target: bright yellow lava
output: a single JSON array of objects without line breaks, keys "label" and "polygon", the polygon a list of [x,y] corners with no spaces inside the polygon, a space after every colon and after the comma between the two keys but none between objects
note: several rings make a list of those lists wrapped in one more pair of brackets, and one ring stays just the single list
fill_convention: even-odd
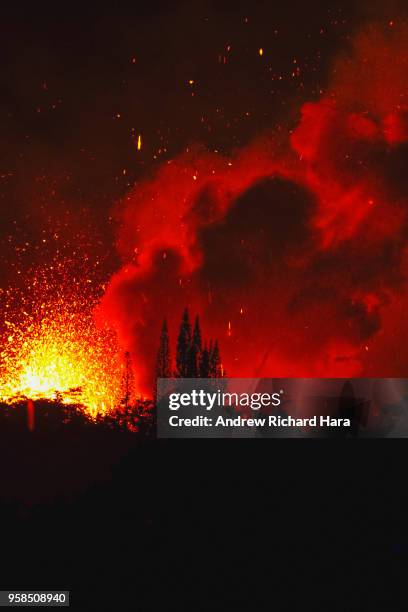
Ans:
[{"label": "bright yellow lava", "polygon": [[61,296],[52,292],[47,295],[47,299],[28,312],[24,307],[7,313],[7,317],[3,322],[6,331],[0,353],[0,400],[12,403],[28,398],[57,400],[66,404],[81,404],[90,416],[112,411],[119,405],[124,368],[114,333],[107,329],[99,329],[93,318],[93,305],[87,294],[78,289],[67,296],[64,290]]}]

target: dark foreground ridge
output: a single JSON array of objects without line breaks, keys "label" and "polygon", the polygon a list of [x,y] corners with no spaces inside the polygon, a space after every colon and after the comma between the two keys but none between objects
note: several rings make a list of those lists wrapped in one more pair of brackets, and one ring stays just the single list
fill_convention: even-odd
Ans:
[{"label": "dark foreground ridge", "polygon": [[[381,578],[391,571],[397,586],[405,574],[408,557],[406,513],[399,467],[405,459],[405,440],[157,440],[153,437],[74,419],[60,427],[58,414],[46,427],[45,412],[56,408],[47,404],[34,432],[28,431],[25,422],[0,427],[0,523],[2,527],[2,588],[71,590],[71,608],[77,610],[151,610],[175,608],[197,610],[224,609],[262,610],[262,602],[284,601],[288,610],[299,609],[296,596],[308,594],[318,604],[327,602],[327,593],[349,592],[349,609],[369,591],[377,600],[380,609],[389,610],[389,595]],[[165,597],[170,606],[162,606],[161,598]]]}]

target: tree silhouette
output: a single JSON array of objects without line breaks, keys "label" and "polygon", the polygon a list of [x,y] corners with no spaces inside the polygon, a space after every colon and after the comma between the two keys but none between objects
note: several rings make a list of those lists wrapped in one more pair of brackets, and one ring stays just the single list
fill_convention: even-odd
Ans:
[{"label": "tree silhouette", "polygon": [[212,378],[218,378],[222,377],[221,360],[219,348],[218,341],[216,340],[210,351],[209,366],[209,376]]},{"label": "tree silhouette", "polygon": [[199,376],[203,378],[208,378],[210,373],[210,354],[206,342],[200,356],[199,365]]},{"label": "tree silhouette", "polygon": [[[203,343],[199,317],[196,316],[193,331],[190,321],[189,310],[185,308],[180,325],[176,350],[176,369],[173,375],[180,378],[194,378],[198,377],[207,378],[223,378],[225,374],[222,367],[219,345],[217,339],[214,343],[211,339],[209,346],[206,341]],[[172,376],[170,353],[170,344],[166,319],[164,319],[161,332],[156,364],[156,378],[168,378]]]},{"label": "tree silhouette", "polygon": [[187,367],[187,376],[195,378],[199,376],[200,359],[202,350],[202,342],[200,326],[199,321],[199,317],[196,315],[194,330],[190,348],[189,349],[187,359],[188,362]]},{"label": "tree silhouette", "polygon": [[163,321],[157,357],[156,368],[156,378],[166,378],[171,377],[171,366],[170,347],[168,331],[167,322],[165,318]]},{"label": "tree silhouette", "polygon": [[189,366],[189,355],[192,342],[192,333],[188,309],[185,308],[182,319],[177,343],[176,362],[176,375],[183,378],[188,376]]}]

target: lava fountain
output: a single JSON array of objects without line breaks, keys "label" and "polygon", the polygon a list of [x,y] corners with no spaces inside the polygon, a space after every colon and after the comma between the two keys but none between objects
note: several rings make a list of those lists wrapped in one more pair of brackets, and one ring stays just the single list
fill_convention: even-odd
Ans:
[{"label": "lava fountain", "polygon": [[113,411],[119,404],[124,367],[114,331],[96,324],[93,313],[98,301],[100,287],[96,286],[90,278],[68,274],[62,262],[54,266],[38,270],[29,275],[30,279],[24,289],[2,291],[0,298],[2,302],[2,338],[0,354],[0,401],[14,403],[29,398],[33,400],[44,399],[57,400],[65,404],[81,404],[90,417]]}]

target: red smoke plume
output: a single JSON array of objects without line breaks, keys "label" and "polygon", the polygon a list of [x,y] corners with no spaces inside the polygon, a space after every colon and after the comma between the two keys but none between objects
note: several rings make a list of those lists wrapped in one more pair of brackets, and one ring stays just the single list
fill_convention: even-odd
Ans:
[{"label": "red smoke plume", "polygon": [[334,63],[330,85],[321,100],[303,105],[298,125],[285,142],[270,133],[228,158],[196,146],[160,168],[153,177],[136,186],[121,205],[118,245],[124,264],[108,286],[100,311],[117,329],[122,341],[133,353],[141,390],[147,390],[153,379],[155,357],[161,320],[167,316],[173,341],[184,305],[200,314],[204,331],[219,338],[226,372],[233,376],[344,376],[357,375],[408,376],[404,314],[407,309],[407,204],[408,68],[407,29],[394,26],[385,31],[373,26],[357,37],[348,51]]}]

